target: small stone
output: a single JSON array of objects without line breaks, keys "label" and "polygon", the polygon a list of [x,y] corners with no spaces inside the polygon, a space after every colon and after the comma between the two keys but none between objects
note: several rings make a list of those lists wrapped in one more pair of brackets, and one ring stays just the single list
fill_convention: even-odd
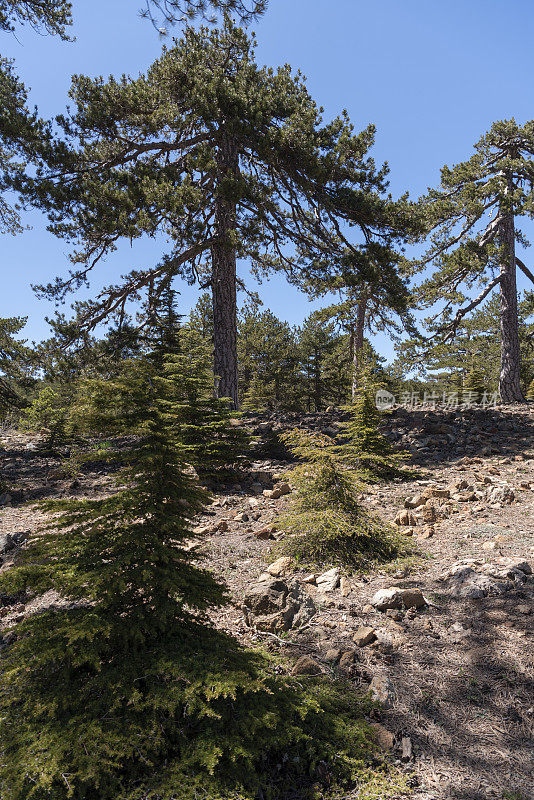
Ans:
[{"label": "small stone", "polygon": [[450,490],[446,488],[433,487],[431,490],[432,497],[438,498],[449,499],[450,497]]},{"label": "small stone", "polygon": [[340,587],[343,598],[349,596],[352,590],[352,587],[347,577],[342,576],[340,580]]},{"label": "small stone", "polygon": [[412,743],[411,739],[408,737],[403,737],[401,741],[401,745],[402,755],[401,754],[402,761],[407,762],[411,760],[413,752]]},{"label": "small stone", "polygon": [[235,522],[245,522],[249,521],[249,517],[248,516],[245,512],[240,512],[242,513],[237,513],[233,518]]},{"label": "small stone", "polygon": [[395,740],[394,734],[389,731],[382,725],[376,722],[370,722],[370,726],[373,730],[377,742],[381,749],[389,751],[393,749]]},{"label": "small stone", "polygon": [[307,584],[314,585],[316,584],[316,575],[314,574],[310,574],[303,579],[303,582]]},{"label": "small stone", "polygon": [[347,675],[351,674],[353,670],[354,664],[356,660],[356,652],[352,650],[343,652],[339,662],[339,669]]},{"label": "small stone", "polygon": [[272,491],[270,495],[271,499],[278,499],[282,497],[291,493],[291,488],[288,483],[284,483],[277,486]]},{"label": "small stone", "polygon": [[259,540],[268,540],[273,538],[272,534],[273,532],[273,526],[266,526],[254,532],[255,538]]},{"label": "small stone", "polygon": [[286,575],[292,571],[292,559],[288,556],[282,556],[275,561],[267,567],[267,572],[274,577],[278,577]]},{"label": "small stone", "polygon": [[212,529],[208,526],[199,526],[193,529],[193,535],[198,536],[204,536],[210,533]]},{"label": "small stone", "polygon": [[308,656],[302,656],[294,665],[291,671],[291,675],[310,676],[314,676],[322,673],[322,668],[316,661]]},{"label": "small stone", "polygon": [[528,615],[532,614],[533,608],[529,605],[525,604],[521,604],[516,608],[517,612],[524,615]]},{"label": "small stone", "polygon": [[379,590],[373,597],[370,602],[377,610],[382,611],[389,609],[412,608],[419,608],[425,605],[425,600],[420,589],[403,589],[394,587],[392,588]]},{"label": "small stone", "polygon": [[385,676],[378,675],[373,677],[370,686],[370,688],[372,699],[382,704],[386,707],[390,707],[393,705],[395,698],[395,694],[393,685],[390,679]]},{"label": "small stone", "polygon": [[406,510],[405,510],[398,513],[394,521],[397,525],[405,527],[412,527],[416,526],[417,522],[416,518],[413,514]]},{"label": "small stone", "polygon": [[325,655],[325,660],[332,663],[338,661],[341,655],[341,650],[332,648],[327,651]]},{"label": "small stone", "polygon": [[487,541],[482,544],[482,549],[487,551],[490,550],[495,550],[498,544],[494,541]]},{"label": "small stone", "polygon": [[329,592],[334,590],[338,587],[340,580],[340,569],[337,566],[317,577],[316,581],[319,589],[324,592]]},{"label": "small stone", "polygon": [[421,538],[427,540],[431,538],[435,535],[435,530],[434,526],[430,525],[429,525],[425,527],[421,533]]},{"label": "small stone", "polygon": [[427,500],[427,496],[423,494],[419,494],[414,496],[406,498],[404,502],[405,509],[414,509],[420,506],[425,504]]},{"label": "small stone", "polygon": [[352,639],[359,647],[363,647],[371,643],[376,640],[376,632],[374,628],[368,627],[361,627],[353,634]]},{"label": "small stone", "polygon": [[229,530],[228,520],[223,519],[217,524],[216,529],[217,530],[221,532],[224,532]]}]

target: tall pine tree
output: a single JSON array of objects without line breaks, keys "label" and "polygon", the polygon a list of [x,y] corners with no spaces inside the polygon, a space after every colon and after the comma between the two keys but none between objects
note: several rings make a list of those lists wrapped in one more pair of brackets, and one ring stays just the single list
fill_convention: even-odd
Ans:
[{"label": "tall pine tree", "polygon": [[[286,67],[275,70],[256,66],[253,41],[227,19],[221,30],[187,28],[183,39],[170,49],[145,74],[136,79],[95,79],[76,77],[71,93],[76,111],[62,123],[72,146],[68,154],[62,147],[49,153],[49,166],[25,187],[29,197],[50,210],[54,232],[83,242],[73,259],[79,265],[70,277],[45,288],[45,294],[59,299],[86,280],[91,268],[121,241],[164,233],[172,245],[156,265],[131,272],[122,283],[104,289],[95,303],[80,307],[79,323],[91,329],[109,314],[123,314],[128,300],[141,292],[156,293],[161,282],[176,274],[211,286],[214,330],[214,372],[220,377],[219,394],[238,404],[236,292],[237,258],[246,259],[257,273],[282,268],[292,280],[304,274],[318,276],[369,271],[368,249],[375,248],[377,269],[397,227],[389,198],[385,196],[385,170],[377,170],[368,153],[375,134],[371,127],[356,136],[346,114],[326,124],[300,76]],[[344,222],[361,229],[362,242],[355,244],[343,234]],[[330,256],[334,247],[344,252],[334,263]]]},{"label": "tall pine tree", "polygon": [[[519,218],[534,218],[534,180],[533,176],[534,122],[520,126],[513,120],[497,122],[475,145],[475,153],[470,159],[451,168],[443,167],[440,188],[432,191],[422,200],[429,227],[434,231],[428,253],[417,265],[422,269],[432,262],[436,271],[418,287],[423,308],[440,302],[438,312],[427,321],[433,334],[446,339],[454,336],[463,318],[482,303],[496,288],[500,295],[500,325],[501,359],[499,386],[502,401],[506,403],[525,402],[520,377],[520,352],[516,274],[517,267],[534,283],[534,274],[517,255],[515,245],[528,243],[516,225]],[[477,285],[483,289],[472,299],[471,292]]]}]

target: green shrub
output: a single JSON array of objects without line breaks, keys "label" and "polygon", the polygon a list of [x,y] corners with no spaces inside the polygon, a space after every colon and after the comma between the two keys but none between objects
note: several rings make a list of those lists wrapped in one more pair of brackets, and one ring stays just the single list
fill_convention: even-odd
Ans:
[{"label": "green shrub", "polygon": [[391,526],[372,516],[362,507],[358,500],[362,485],[358,474],[339,458],[339,449],[328,437],[298,430],[286,434],[284,438],[294,456],[304,462],[291,473],[290,479],[296,490],[290,499],[290,509],[280,518],[280,527],[291,535],[280,546],[281,552],[291,555],[310,566],[341,565],[356,569],[368,566],[373,562],[387,562],[409,552],[404,540]]},{"label": "green shrub", "polygon": [[172,381],[181,379],[171,371],[165,378],[151,378],[150,388],[136,377],[114,384],[113,398],[120,407],[129,409],[131,428],[138,430],[133,446],[121,457],[127,462],[118,479],[117,492],[103,499],[45,502],[44,508],[55,515],[48,526],[23,552],[21,562],[1,576],[0,590],[41,594],[53,588],[63,598],[57,605],[30,616],[13,627],[14,640],[3,651],[0,666],[0,787],[2,800],[228,800],[255,800],[260,790],[265,798],[312,797],[316,786],[353,788],[364,773],[373,748],[372,737],[363,717],[370,704],[329,680],[281,678],[265,656],[242,649],[234,639],[212,627],[207,614],[227,601],[225,586],[199,563],[200,554],[189,546],[194,520],[207,498],[188,468],[191,445],[179,439],[177,422],[184,410],[173,403]]}]

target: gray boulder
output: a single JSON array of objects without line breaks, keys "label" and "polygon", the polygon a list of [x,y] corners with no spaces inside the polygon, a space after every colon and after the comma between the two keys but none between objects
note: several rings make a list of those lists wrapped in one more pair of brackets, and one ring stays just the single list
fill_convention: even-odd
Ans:
[{"label": "gray boulder", "polygon": [[256,582],[246,590],[243,601],[243,607],[246,624],[259,630],[275,633],[287,631],[305,625],[315,614],[317,610],[315,604],[312,599],[295,580],[287,582],[279,579]]}]

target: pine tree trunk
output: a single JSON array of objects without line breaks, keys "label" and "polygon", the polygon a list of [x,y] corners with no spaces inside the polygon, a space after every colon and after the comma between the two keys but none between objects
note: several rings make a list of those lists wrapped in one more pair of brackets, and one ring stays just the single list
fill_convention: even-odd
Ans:
[{"label": "pine tree trunk", "polygon": [[314,350],[314,395],[315,411],[322,411],[322,392],[321,369],[321,362],[319,350]]},{"label": "pine tree trunk", "polygon": [[353,360],[352,383],[352,399],[355,400],[360,390],[361,377],[364,366],[363,359],[364,337],[365,321],[367,302],[367,295],[362,295],[358,301],[357,310],[357,316],[353,331]]},{"label": "pine tree trunk", "polygon": [[[507,403],[526,402],[520,384],[520,351],[518,321],[515,249],[515,225],[513,212],[507,209],[501,227],[501,244],[503,251],[500,274],[501,278],[500,286],[501,298],[501,365],[499,389],[502,402]],[[513,191],[513,185],[509,177],[509,192]]]},{"label": "pine tree trunk", "polygon": [[224,185],[225,179],[235,177],[238,171],[239,157],[237,144],[230,134],[223,132],[217,155],[219,194],[216,201],[215,228],[219,241],[212,248],[212,286],[214,337],[214,356],[215,392],[216,396],[230,398],[234,407],[238,408],[237,313],[236,286],[236,249],[230,238],[236,223],[236,202],[224,196]]}]

